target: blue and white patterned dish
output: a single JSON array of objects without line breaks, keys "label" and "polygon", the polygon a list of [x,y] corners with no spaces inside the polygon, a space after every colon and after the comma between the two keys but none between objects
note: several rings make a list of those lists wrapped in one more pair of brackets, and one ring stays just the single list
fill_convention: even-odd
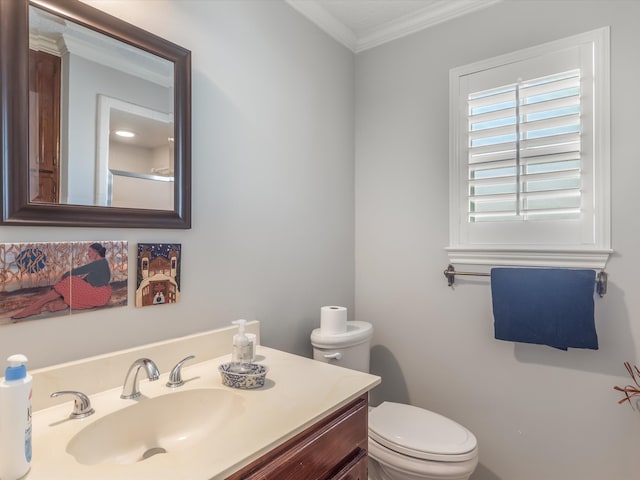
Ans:
[{"label": "blue and white patterned dish", "polygon": [[236,372],[231,370],[238,364],[228,363],[223,363],[218,368],[221,375],[223,384],[230,387],[244,389],[252,389],[264,386],[266,375],[268,371],[268,367],[254,363],[248,364],[246,372]]}]

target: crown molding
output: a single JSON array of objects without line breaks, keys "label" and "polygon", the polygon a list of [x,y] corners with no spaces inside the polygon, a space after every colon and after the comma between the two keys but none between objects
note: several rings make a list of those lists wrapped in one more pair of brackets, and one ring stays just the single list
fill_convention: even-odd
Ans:
[{"label": "crown molding", "polygon": [[493,5],[503,0],[455,0],[446,2],[434,3],[427,7],[384,24],[367,34],[359,38],[354,52],[358,53],[366,50],[450,20]]},{"label": "crown molding", "polygon": [[366,50],[444,22],[493,5],[504,0],[450,0],[446,2],[432,2],[425,8],[386,23],[368,32],[362,36],[358,36],[350,29],[323,8],[320,0],[285,0],[290,6],[306,17],[335,39],[355,53],[359,53]]},{"label": "crown molding", "polygon": [[285,0],[286,3],[310,20],[336,40],[351,50],[355,52],[358,46],[358,40],[354,32],[329,13],[315,1],[304,0],[306,1]]}]

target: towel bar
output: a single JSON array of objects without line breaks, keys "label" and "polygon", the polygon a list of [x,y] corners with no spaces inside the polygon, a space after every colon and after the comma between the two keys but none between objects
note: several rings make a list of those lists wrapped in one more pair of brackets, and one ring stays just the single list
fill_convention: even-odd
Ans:
[{"label": "towel bar", "polygon": [[[455,275],[481,276],[490,276],[490,273],[478,272],[462,272],[456,271],[453,265],[449,264],[447,268],[443,272],[448,281],[448,286],[452,286],[455,282]],[[597,274],[596,281],[596,290],[599,296],[602,297],[606,294],[607,290],[607,285],[608,277],[606,272],[602,271]]]}]

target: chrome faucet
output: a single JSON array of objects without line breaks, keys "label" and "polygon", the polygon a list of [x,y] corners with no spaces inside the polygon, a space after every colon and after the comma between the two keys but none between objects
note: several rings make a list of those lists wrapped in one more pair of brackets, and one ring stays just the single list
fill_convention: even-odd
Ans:
[{"label": "chrome faucet", "polygon": [[172,388],[176,388],[181,386],[185,383],[181,375],[181,371],[183,364],[187,361],[195,358],[195,355],[189,355],[176,364],[170,373],[169,380],[166,384],[167,387]]},{"label": "chrome faucet", "polygon": [[153,361],[147,358],[139,358],[130,367],[124,382],[122,393],[120,397],[124,399],[132,399],[140,396],[138,375],[141,368],[144,367],[147,377],[151,382],[159,379],[159,372],[157,367]]}]

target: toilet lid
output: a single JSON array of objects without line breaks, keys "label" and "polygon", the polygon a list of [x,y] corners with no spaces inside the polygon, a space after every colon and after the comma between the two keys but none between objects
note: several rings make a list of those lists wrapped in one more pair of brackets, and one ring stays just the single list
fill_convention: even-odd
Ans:
[{"label": "toilet lid", "polygon": [[462,461],[472,458],[476,453],[477,440],[471,432],[461,425],[448,418],[433,412],[409,405],[390,402],[384,402],[379,406],[372,409],[369,415],[369,437],[385,447],[402,454],[421,459],[441,461]]},{"label": "toilet lid", "polygon": [[337,348],[353,346],[369,341],[372,336],[373,332],[372,324],[362,321],[346,321],[346,331],[342,333],[332,334],[328,335],[323,333],[320,328],[313,330],[311,334],[311,342],[314,347],[323,348]]}]

